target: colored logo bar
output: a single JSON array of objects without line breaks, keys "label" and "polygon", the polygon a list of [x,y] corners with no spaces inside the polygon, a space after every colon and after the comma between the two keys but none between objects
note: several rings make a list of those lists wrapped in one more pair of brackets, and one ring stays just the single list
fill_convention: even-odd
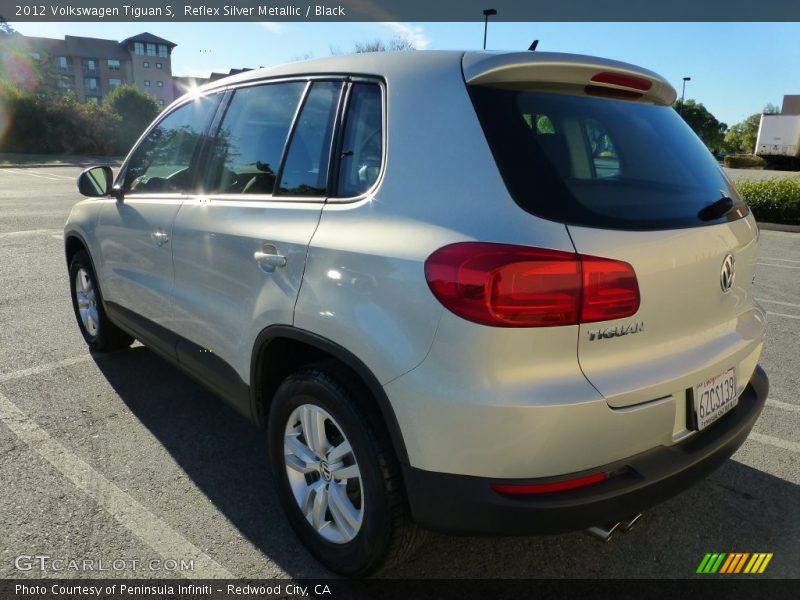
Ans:
[{"label": "colored logo bar", "polygon": [[773,556],[774,553],[706,553],[696,571],[699,574],[758,574],[763,573]]}]

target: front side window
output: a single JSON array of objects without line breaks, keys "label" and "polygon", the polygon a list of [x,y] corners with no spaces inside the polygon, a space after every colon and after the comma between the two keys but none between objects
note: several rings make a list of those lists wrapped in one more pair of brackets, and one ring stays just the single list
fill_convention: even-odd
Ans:
[{"label": "front side window", "polygon": [[107,60],[107,65],[109,70],[116,71],[120,70],[120,61],[118,60],[111,59]]},{"label": "front side window", "polygon": [[97,88],[98,86],[98,79],[96,78],[85,78],[85,85],[86,89],[90,89],[93,90]]},{"label": "front side window", "polygon": [[110,79],[109,80],[109,86],[112,90],[113,89],[121,85],[122,85],[122,80],[117,78],[112,78]]},{"label": "front side window", "polygon": [[144,69],[145,68],[149,68],[150,64],[149,61],[143,61],[142,65]]},{"label": "front side window", "polygon": [[150,80],[144,80],[143,84],[144,84],[145,87],[150,87],[151,85],[151,84]]},{"label": "front side window", "polygon": [[353,197],[365,193],[375,184],[380,173],[383,153],[382,118],[382,102],[380,85],[372,83],[355,83],[351,89],[345,124],[339,171],[337,195],[341,197]]},{"label": "front side window", "polygon": [[62,56],[58,56],[56,60],[58,68],[63,69],[67,69],[69,65],[67,57]]},{"label": "front side window", "polygon": [[195,174],[189,171],[194,153],[204,134],[208,122],[218,102],[218,95],[203,97],[181,106],[161,120],[136,149],[131,158],[124,176],[123,193],[189,193]]},{"label": "front side window", "polygon": [[306,82],[289,82],[242,88],[235,91],[219,131],[214,149],[209,160],[208,178],[206,184],[209,191],[220,194],[272,194],[284,149],[297,105],[306,86]]},{"label": "front side window", "polygon": [[320,197],[326,195],[332,133],[342,84],[338,82],[314,82],[305,101],[298,121],[292,136],[281,178],[279,194],[293,196],[309,196]]},{"label": "front side window", "polygon": [[145,54],[144,43],[140,42],[134,42],[134,53],[137,55],[143,55]]},{"label": "front side window", "polygon": [[166,45],[160,44],[158,47],[158,56],[164,58],[168,57],[168,48]]},{"label": "front side window", "polygon": [[146,46],[146,54],[149,56],[156,56],[156,45],[151,43],[147,43]]}]

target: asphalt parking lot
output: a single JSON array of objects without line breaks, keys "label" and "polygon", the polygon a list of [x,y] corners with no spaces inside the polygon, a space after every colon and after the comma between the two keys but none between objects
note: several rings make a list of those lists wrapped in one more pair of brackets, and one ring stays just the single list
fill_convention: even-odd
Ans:
[{"label": "asphalt parking lot", "polygon": [[[74,183],[78,168],[65,168],[0,169],[0,449],[0,578],[31,577],[331,577],[300,545],[286,523],[272,488],[263,436],[215,397],[141,346],[103,357],[89,354],[74,322],[60,234],[71,205],[78,199]],[[458,538],[433,534],[417,559],[386,575],[405,578],[522,577],[691,577],[706,552],[767,552],[775,554],[763,577],[800,577],[800,259],[800,233],[762,231],[756,283],[757,296],[769,312],[768,343],[761,362],[771,378],[770,398],[752,436],[730,461],[700,485],[648,511],[636,528],[604,545],[583,533],[537,538]],[[62,570],[42,573],[34,560],[22,558],[37,555],[63,560]],[[82,571],[69,570],[69,560],[81,561]],[[102,560],[109,570],[98,571]]]}]

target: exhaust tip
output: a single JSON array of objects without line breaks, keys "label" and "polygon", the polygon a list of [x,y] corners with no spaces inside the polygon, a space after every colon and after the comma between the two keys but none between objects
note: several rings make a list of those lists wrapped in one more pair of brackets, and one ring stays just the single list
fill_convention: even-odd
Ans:
[{"label": "exhaust tip", "polygon": [[642,517],[642,513],[637,513],[637,514],[621,522],[620,526],[622,531],[626,533],[630,531]]},{"label": "exhaust tip", "polygon": [[619,521],[608,525],[590,527],[586,530],[589,534],[603,542],[608,542],[621,524]]},{"label": "exhaust tip", "polygon": [[617,531],[621,531],[625,533],[629,532],[642,517],[642,513],[638,513],[622,521],[600,526],[596,526],[586,529],[586,532],[603,542],[608,542]]}]

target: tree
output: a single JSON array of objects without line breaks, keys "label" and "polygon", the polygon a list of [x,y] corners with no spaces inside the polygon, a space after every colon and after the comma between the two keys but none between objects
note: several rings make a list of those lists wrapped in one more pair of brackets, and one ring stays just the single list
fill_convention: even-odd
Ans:
[{"label": "tree", "polygon": [[732,126],[726,134],[723,146],[726,152],[750,154],[754,152],[761,115],[761,113],[757,113],[750,116],[743,121]]},{"label": "tree", "polygon": [[[387,43],[380,39],[375,39],[370,41],[354,43],[352,53],[386,52],[389,51],[404,51],[417,50],[414,42],[409,38],[402,35],[398,34]],[[331,46],[330,51],[332,55],[338,55],[345,54],[339,48]]]},{"label": "tree", "polygon": [[118,150],[124,152],[133,144],[142,132],[152,121],[161,109],[154,97],[139,90],[135,85],[127,84],[117,87],[106,96],[104,103],[112,112],[121,118],[118,140]]},{"label": "tree", "polygon": [[725,123],[720,122],[705,108],[703,104],[691,99],[687,99],[683,104],[682,111],[680,108],[680,102],[676,101],[673,106],[676,111],[680,110],[683,118],[686,122],[712,152],[719,151],[722,147],[727,126]]},{"label": "tree", "polygon": [[14,28],[0,15],[0,37],[5,36],[9,36],[15,33]]},{"label": "tree", "polygon": [[755,147],[762,114],[776,114],[780,112],[775,105],[768,103],[764,108],[762,112],[751,115],[743,121],[732,126],[725,135],[723,146],[724,150],[729,153],[733,153],[754,154]]}]

